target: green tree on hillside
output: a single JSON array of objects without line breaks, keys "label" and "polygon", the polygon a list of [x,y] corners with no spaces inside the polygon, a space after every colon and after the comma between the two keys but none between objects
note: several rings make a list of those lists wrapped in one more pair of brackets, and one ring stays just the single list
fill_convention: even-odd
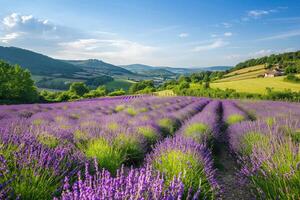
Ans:
[{"label": "green tree on hillside", "polygon": [[74,82],[70,85],[69,92],[79,96],[83,96],[85,94],[89,92],[89,88],[82,82]]},{"label": "green tree on hillside", "polygon": [[25,103],[30,102],[34,102],[38,100],[38,93],[36,87],[34,86],[34,82],[31,78],[31,75],[29,71],[21,68],[20,66],[16,65],[11,65],[5,62],[1,61],[0,62],[0,99],[6,101],[19,102],[23,102]]}]

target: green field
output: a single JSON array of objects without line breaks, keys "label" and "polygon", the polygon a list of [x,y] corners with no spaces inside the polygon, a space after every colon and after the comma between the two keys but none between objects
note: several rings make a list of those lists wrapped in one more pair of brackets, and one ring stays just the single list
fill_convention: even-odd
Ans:
[{"label": "green field", "polygon": [[121,88],[125,90],[126,91],[128,91],[131,85],[135,83],[134,81],[122,79],[114,79],[116,80],[106,83],[105,85],[109,91],[110,90],[121,89]]},{"label": "green field", "polygon": [[280,76],[282,77],[266,78],[253,78],[241,80],[229,81],[219,82],[215,82],[210,84],[211,87],[214,88],[226,89],[226,88],[230,89],[234,89],[238,92],[258,93],[262,94],[266,93],[266,88],[268,87],[272,88],[276,91],[282,91],[286,89],[290,89],[290,90],[299,92],[300,90],[300,84],[283,81],[284,77],[285,76]]}]

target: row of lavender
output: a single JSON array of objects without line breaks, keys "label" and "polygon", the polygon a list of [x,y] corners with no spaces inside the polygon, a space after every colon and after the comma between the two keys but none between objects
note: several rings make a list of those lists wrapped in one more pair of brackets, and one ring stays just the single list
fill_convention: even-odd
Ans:
[{"label": "row of lavender", "polygon": [[[1,182],[0,189],[1,198],[41,199],[49,199],[61,193],[63,179],[65,179],[64,189],[66,189],[69,182],[74,182],[75,174],[80,172],[85,164],[87,166],[86,172],[91,171],[100,176],[99,167],[109,170],[113,175],[117,172],[117,180],[121,177],[131,180],[126,167],[126,176],[122,171],[118,170],[122,164],[129,165],[140,162],[151,145],[176,131],[184,120],[200,111],[210,101],[206,99],[180,97],[174,98],[162,98],[148,97],[133,101],[114,99],[110,99],[106,101],[81,102],[57,104],[9,106],[3,106],[0,113],[1,119],[1,126],[0,149],[1,155],[0,178]],[[167,177],[161,176],[156,171],[152,173],[148,166],[134,171],[130,192],[139,184],[146,188],[146,183],[135,181],[135,179],[145,175],[143,169],[151,174],[153,181],[146,179],[150,183],[157,181],[156,189],[161,188],[160,192],[153,189],[153,195],[158,195],[157,199],[168,198],[176,194],[180,196],[181,192],[174,186],[183,187],[180,177],[173,177],[172,181],[168,180],[165,185],[162,181]],[[115,193],[115,199],[125,199],[126,192],[121,194]],[[105,192],[102,196],[105,200],[110,194],[97,187],[97,191]],[[74,199],[87,199],[85,195],[78,197],[74,191]],[[107,184],[106,188],[116,190],[117,186]],[[88,181],[90,177],[87,172],[84,181]],[[89,164],[94,158],[96,165]],[[101,171],[102,175],[108,174],[108,171]],[[166,184],[170,186],[169,190],[164,189]],[[99,178],[100,182],[104,178]],[[186,193],[184,189],[182,194]],[[140,172],[140,176],[136,174]],[[67,194],[66,190],[63,194]]]},{"label": "row of lavender", "polygon": [[[235,117],[240,119],[245,118],[239,123],[230,123],[231,120],[227,119],[230,125],[228,129],[229,143],[231,150],[235,154],[241,165],[241,169],[239,173],[241,180],[241,184],[249,184],[253,187],[254,191],[258,198],[265,199],[300,199],[300,120],[300,105],[296,103],[276,102],[269,102],[265,101],[259,102],[241,102],[237,101],[229,106],[226,112],[231,113],[239,113],[240,117]],[[248,117],[257,119],[250,122]]]},{"label": "row of lavender", "polygon": [[[297,199],[299,195],[296,190],[299,184],[299,140],[299,123],[295,119],[299,118],[299,104],[275,103],[271,106],[266,102],[258,102],[252,103],[210,100],[203,98],[184,97],[162,98],[141,96],[135,97],[100,99],[87,101],[53,104],[2,106],[0,112],[0,199],[8,198],[35,199],[89,199],[214,199],[220,192],[220,187],[217,182],[211,152],[212,141],[219,140],[228,142],[232,150],[237,156],[242,165],[241,173],[244,181],[253,183],[263,197],[276,198]],[[223,132],[226,125],[228,129],[228,139]],[[275,112],[273,108],[278,107],[279,112]],[[141,166],[134,169],[129,166]],[[259,120],[249,121],[255,118]]]},{"label": "row of lavender", "polygon": [[92,177],[87,167],[83,180],[81,174],[78,174],[78,180],[70,187],[68,179],[66,179],[62,199],[164,199],[214,199],[219,189],[219,186],[216,181],[211,152],[207,146],[207,141],[220,132],[218,127],[220,114],[221,102],[215,101],[202,100],[195,106],[190,106],[171,115],[182,122],[190,116],[190,120],[185,121],[179,130],[175,132],[173,137],[169,137],[155,145],[153,151],[147,155],[144,167],[137,169],[132,169],[128,172],[124,174],[124,167],[117,171],[117,177],[113,177],[106,171],[99,171],[95,163],[96,172]]}]

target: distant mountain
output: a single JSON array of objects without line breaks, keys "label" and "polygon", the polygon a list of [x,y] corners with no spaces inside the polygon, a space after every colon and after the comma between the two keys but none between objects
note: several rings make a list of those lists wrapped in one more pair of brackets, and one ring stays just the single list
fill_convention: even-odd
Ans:
[{"label": "distant mountain", "polygon": [[19,48],[13,47],[4,47],[0,46],[0,59],[10,63],[11,64],[17,64],[23,67],[28,69],[32,74],[41,75],[55,74],[68,75],[68,76],[74,73],[83,71],[81,68],[73,65],[44,55],[31,51]]},{"label": "distant mountain", "polygon": [[134,73],[130,71],[121,67],[117,66],[104,62],[100,60],[94,59],[89,59],[87,60],[62,60],[65,62],[76,66],[77,67],[87,70],[95,70],[107,75],[112,75],[110,76],[117,75],[131,75]]},{"label": "distant mountain", "polygon": [[126,68],[127,69],[135,73],[141,74],[145,74],[150,73],[155,71],[163,73],[170,76],[181,74],[189,74],[197,72],[206,71],[224,71],[228,70],[232,68],[231,66],[221,66],[203,67],[199,67],[187,68],[181,67],[183,68],[177,67],[171,67],[161,66],[163,67],[158,66],[158,67],[140,64],[133,64],[131,65],[121,65],[120,67]]},{"label": "distant mountain", "polygon": [[166,69],[160,68],[161,67],[156,67],[140,64],[132,64],[130,65],[125,65],[119,66],[131,71],[132,72],[145,76],[168,76],[168,77],[172,76],[176,76],[176,73],[174,73]]}]

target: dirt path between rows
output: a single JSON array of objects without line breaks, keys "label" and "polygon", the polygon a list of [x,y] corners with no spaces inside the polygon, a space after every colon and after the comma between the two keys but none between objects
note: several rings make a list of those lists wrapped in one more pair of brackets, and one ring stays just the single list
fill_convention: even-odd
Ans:
[{"label": "dirt path between rows", "polygon": [[219,148],[216,157],[218,167],[217,178],[221,186],[223,191],[221,195],[220,194],[220,199],[225,200],[251,200],[255,199],[249,187],[241,185],[239,182],[237,172],[238,172],[236,160],[233,157],[229,152],[228,147],[223,143],[219,144]]}]

